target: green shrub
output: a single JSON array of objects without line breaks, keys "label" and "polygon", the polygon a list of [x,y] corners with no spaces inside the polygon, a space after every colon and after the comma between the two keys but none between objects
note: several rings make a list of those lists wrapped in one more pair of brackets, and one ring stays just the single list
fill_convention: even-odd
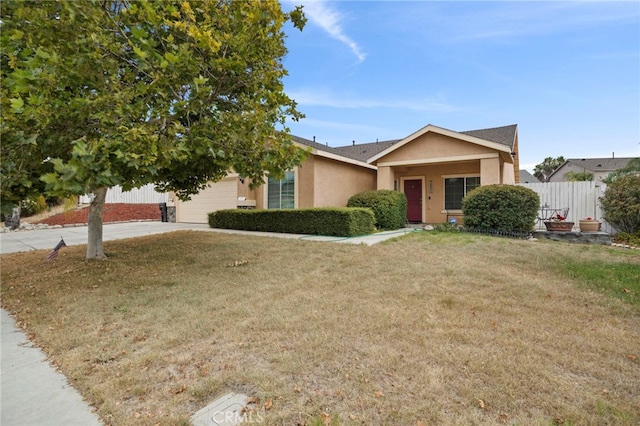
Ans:
[{"label": "green shrub", "polygon": [[615,243],[628,245],[634,247],[640,247],[640,233],[632,234],[625,232],[619,232],[612,238]]},{"label": "green shrub", "polygon": [[20,213],[21,217],[25,217],[32,216],[47,210],[48,206],[45,198],[42,194],[34,197],[29,198],[20,202],[20,206],[21,210]]},{"label": "green shrub", "polygon": [[351,197],[348,202],[347,206],[352,207],[369,208],[373,211],[375,218],[375,226],[379,229],[387,230],[403,228],[406,224],[407,204],[407,200],[405,194],[397,191],[387,190],[372,190],[359,193]]},{"label": "green shrub", "polygon": [[335,236],[349,237],[370,234],[375,231],[375,219],[371,210],[360,208],[313,208],[311,209],[255,210],[245,210],[239,209],[221,210],[209,213],[209,226],[213,228],[233,229],[254,231]]},{"label": "green shrub", "polygon": [[633,234],[640,233],[640,175],[629,174],[617,178],[608,186],[603,197],[600,198],[604,218],[608,223],[618,231]]},{"label": "green shrub", "polygon": [[540,202],[539,197],[535,191],[521,186],[509,185],[485,185],[477,188],[468,193],[463,200],[462,207],[465,227],[476,229],[488,229],[506,232],[527,232],[533,230],[538,213]]}]

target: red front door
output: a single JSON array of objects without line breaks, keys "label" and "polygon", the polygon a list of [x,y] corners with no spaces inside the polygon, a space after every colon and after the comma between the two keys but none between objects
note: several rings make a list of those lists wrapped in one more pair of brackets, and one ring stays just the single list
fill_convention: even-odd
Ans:
[{"label": "red front door", "polygon": [[407,222],[422,222],[422,180],[404,180],[404,192],[407,198],[408,203],[407,210]]}]

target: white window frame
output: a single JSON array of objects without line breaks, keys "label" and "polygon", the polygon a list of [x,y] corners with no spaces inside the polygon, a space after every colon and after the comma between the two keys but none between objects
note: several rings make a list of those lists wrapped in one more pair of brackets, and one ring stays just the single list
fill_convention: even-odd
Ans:
[{"label": "white window frame", "polygon": [[[290,172],[294,172],[294,209],[298,209],[298,190],[299,186],[298,181],[299,183],[298,177],[299,179],[298,173],[298,169],[297,167],[292,170],[287,171],[284,173]],[[264,192],[263,190],[264,208],[269,210],[269,187],[268,182],[269,177],[267,174],[265,177]],[[270,208],[274,210],[277,209],[281,209],[279,208]]]}]

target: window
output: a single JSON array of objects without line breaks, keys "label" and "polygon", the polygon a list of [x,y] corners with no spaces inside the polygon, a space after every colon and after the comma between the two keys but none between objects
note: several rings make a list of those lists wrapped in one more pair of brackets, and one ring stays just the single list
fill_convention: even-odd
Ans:
[{"label": "window", "polygon": [[462,199],[466,194],[480,185],[480,177],[458,177],[456,178],[445,178],[445,210],[462,210]]},{"label": "window", "polygon": [[267,207],[270,209],[280,209],[295,208],[295,173],[292,171],[286,173],[284,179],[278,180],[272,178],[268,178],[267,190],[268,192],[267,196],[268,200]]}]

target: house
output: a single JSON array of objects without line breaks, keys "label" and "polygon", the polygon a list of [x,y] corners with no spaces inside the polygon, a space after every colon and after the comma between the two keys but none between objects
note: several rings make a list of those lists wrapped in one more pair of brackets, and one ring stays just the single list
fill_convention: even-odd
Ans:
[{"label": "house", "polygon": [[520,178],[519,182],[522,183],[540,183],[540,180],[525,169],[523,169],[519,171]]},{"label": "house", "polygon": [[295,144],[310,150],[310,154],[303,164],[288,172],[282,180],[267,178],[265,184],[255,189],[250,189],[248,183],[231,173],[222,181],[214,183],[187,202],[175,201],[177,222],[207,223],[207,213],[220,209],[235,208],[300,208],[344,206],[352,195],[366,190],[381,189],[397,190],[405,193],[408,200],[407,221],[426,223],[444,223],[455,217],[462,220],[461,203],[465,194],[479,185],[498,184],[514,184],[519,182],[518,142],[517,125],[461,132],[457,132],[432,125],[427,125],[403,139],[333,147],[298,137],[292,137]]},{"label": "house", "polygon": [[569,180],[565,177],[568,172],[581,173],[587,172],[593,174],[593,182],[600,182],[611,173],[626,166],[632,158],[620,158],[610,157],[612,158],[568,159],[550,175],[549,182],[565,182]]}]

